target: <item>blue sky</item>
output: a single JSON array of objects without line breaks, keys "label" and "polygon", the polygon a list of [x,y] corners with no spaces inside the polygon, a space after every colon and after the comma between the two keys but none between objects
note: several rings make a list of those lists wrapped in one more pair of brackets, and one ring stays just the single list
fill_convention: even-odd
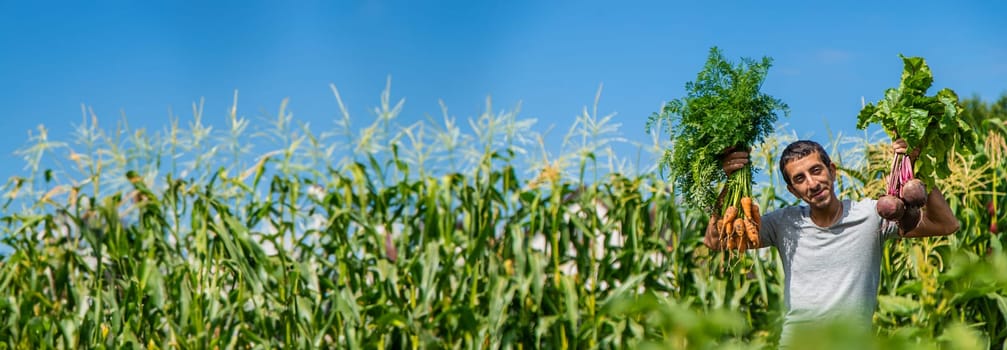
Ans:
[{"label": "blue sky", "polygon": [[185,123],[191,116],[191,103],[205,97],[205,120],[222,126],[235,89],[240,91],[239,113],[253,119],[275,114],[282,99],[288,97],[294,117],[322,130],[331,126],[339,111],[328,84],[336,84],[355,119],[368,123],[387,77],[391,76],[393,98],[405,98],[404,121],[441,116],[439,99],[461,120],[484,111],[486,96],[492,96],[495,110],[512,109],[520,102],[520,117],[538,119],[538,130],[556,126],[550,137],[559,138],[585,106],[591,105],[600,83],[604,85],[598,113],[615,113],[623,138],[643,140],[645,119],[666,101],[684,95],[683,84],[694,79],[712,45],[719,46],[729,58],[771,56],[775,61],[763,89],[791,106],[790,127],[800,135],[826,142],[826,124],[834,132],[853,133],[861,98],[876,101],[886,88],[897,85],[901,67],[898,53],[925,57],[936,75],[935,88],[951,87],[962,95],[994,100],[1007,91],[1007,5],[1000,1],[793,2],[495,1],[311,1],[141,2],[109,1],[96,4],[1,0],[0,5],[0,103],[5,114],[0,120],[0,162],[2,179],[20,173],[22,164],[13,151],[25,145],[29,131],[44,123],[54,139],[69,140],[71,127],[82,122],[81,105],[91,106],[108,129],[125,113],[131,126],[160,130],[168,126],[169,109]]}]

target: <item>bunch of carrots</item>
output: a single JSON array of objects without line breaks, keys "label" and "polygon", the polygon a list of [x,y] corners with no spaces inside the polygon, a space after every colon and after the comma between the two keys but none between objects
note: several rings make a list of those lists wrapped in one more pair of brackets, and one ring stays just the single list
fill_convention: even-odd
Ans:
[{"label": "bunch of carrots", "polygon": [[744,168],[731,174],[721,194],[720,198],[722,216],[715,214],[711,217],[708,229],[714,229],[723,247],[729,250],[743,251],[752,248],[757,248],[761,246],[759,232],[761,225],[761,216],[758,205],[754,202],[751,196],[751,183],[752,171],[750,164],[746,164]]}]

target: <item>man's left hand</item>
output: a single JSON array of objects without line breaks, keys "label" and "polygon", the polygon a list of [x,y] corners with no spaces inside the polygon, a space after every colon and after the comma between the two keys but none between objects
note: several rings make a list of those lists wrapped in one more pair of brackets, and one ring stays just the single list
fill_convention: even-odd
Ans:
[{"label": "man's left hand", "polygon": [[[909,148],[907,142],[903,139],[899,138],[892,142],[893,149],[896,154],[905,154]],[[918,147],[908,154],[911,161],[915,161],[920,153],[920,148]]]}]

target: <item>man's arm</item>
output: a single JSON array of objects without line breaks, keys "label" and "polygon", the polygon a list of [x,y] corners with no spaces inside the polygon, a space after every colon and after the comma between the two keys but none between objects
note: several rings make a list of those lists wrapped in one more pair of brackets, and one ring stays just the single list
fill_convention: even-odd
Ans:
[{"label": "man's arm", "polygon": [[960,227],[960,223],[953,213],[942,192],[939,188],[934,188],[929,194],[925,206],[921,209],[921,217],[918,225],[906,232],[900,227],[900,233],[904,237],[918,237],[941,236],[949,235],[957,231]]},{"label": "man's arm", "polygon": [[720,250],[724,249],[724,242],[721,241],[718,233],[716,227],[716,222],[720,220],[720,217],[716,214],[712,214],[709,219],[709,223],[706,229],[703,242],[705,246],[711,250]]}]

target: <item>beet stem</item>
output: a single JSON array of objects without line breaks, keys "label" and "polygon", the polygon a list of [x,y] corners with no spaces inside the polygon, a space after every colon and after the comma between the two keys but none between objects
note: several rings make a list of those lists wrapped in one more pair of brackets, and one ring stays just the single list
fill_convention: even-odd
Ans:
[{"label": "beet stem", "polygon": [[898,167],[898,154],[895,154],[895,158],[892,158],[891,163],[891,172],[888,173],[888,194],[894,195],[898,193],[895,192],[895,177],[897,173]]}]

